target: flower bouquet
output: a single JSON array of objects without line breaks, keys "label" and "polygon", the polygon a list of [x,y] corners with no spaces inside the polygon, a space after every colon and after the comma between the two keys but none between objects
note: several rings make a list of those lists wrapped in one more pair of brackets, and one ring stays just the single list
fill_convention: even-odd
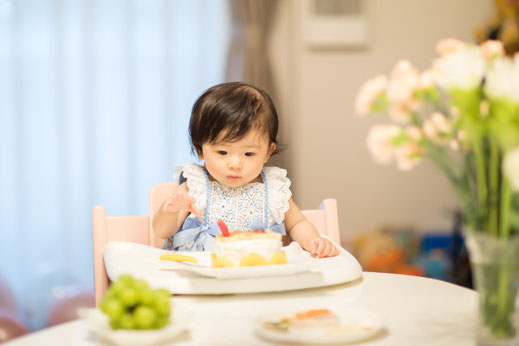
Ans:
[{"label": "flower bouquet", "polygon": [[429,68],[421,72],[405,60],[398,62],[389,76],[379,75],[365,82],[358,93],[355,105],[357,114],[377,113],[388,114],[391,124],[373,126],[367,137],[367,146],[376,161],[385,164],[395,161],[400,170],[409,170],[428,157],[448,179],[457,195],[464,214],[467,244],[475,278],[475,285],[480,295],[480,317],[481,327],[478,336],[480,340],[517,340],[518,309],[515,305],[519,280],[519,55],[506,57],[500,41],[487,41],[479,45],[471,45],[455,39],[446,39],[436,45],[438,56]]}]

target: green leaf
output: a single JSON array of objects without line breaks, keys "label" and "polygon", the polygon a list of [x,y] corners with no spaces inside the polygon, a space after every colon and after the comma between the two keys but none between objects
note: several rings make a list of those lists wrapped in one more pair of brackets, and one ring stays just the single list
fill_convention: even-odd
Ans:
[{"label": "green leaf", "polygon": [[398,147],[410,141],[411,139],[409,135],[404,131],[401,131],[399,135],[395,136],[391,142],[393,146]]},{"label": "green leaf", "polygon": [[390,103],[388,99],[387,94],[386,92],[381,92],[375,99],[373,103],[370,108],[371,111],[377,113],[386,113],[389,107]]}]

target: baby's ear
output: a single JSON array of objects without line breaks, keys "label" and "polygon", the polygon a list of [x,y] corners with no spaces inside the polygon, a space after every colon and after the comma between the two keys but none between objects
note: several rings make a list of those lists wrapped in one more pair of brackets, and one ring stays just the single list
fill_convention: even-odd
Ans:
[{"label": "baby's ear", "polygon": [[203,160],[203,153],[201,149],[195,147],[195,151],[197,155],[200,160]]},{"label": "baby's ear", "polygon": [[276,144],[275,143],[271,143],[271,144],[268,151],[266,159],[268,160],[270,157],[274,152],[276,148]]},{"label": "baby's ear", "polygon": [[271,156],[274,152],[276,149],[276,145],[275,143],[271,143],[270,147],[269,156]]}]

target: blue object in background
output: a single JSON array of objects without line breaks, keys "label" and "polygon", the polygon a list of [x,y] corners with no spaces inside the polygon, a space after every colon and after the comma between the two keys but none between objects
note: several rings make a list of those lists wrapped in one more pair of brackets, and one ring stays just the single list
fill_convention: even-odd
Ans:
[{"label": "blue object in background", "polygon": [[424,235],[422,239],[421,254],[416,262],[423,268],[425,274],[429,277],[448,281],[452,281],[452,273],[454,260],[463,245],[464,241],[461,235],[449,233],[429,233]]},{"label": "blue object in background", "polygon": [[452,267],[451,262],[446,252],[442,249],[436,248],[422,254],[418,259],[418,264],[422,269],[426,276],[432,278],[448,281],[450,281],[451,277],[451,269]]}]

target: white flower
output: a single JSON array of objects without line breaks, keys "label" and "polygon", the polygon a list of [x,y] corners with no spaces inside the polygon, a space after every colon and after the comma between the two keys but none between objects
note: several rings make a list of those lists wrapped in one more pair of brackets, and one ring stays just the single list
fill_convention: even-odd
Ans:
[{"label": "white flower", "polygon": [[409,123],[411,115],[411,104],[401,103],[395,103],[391,104],[388,110],[389,115],[391,119],[397,123],[402,124],[404,124]]},{"label": "white flower", "polygon": [[487,74],[485,85],[485,91],[489,98],[494,99],[507,99],[511,101],[519,102],[519,55],[516,54],[513,60],[509,58],[505,57],[496,58],[491,65]]},{"label": "white flower", "polygon": [[480,45],[480,49],[483,56],[487,61],[491,60],[494,58],[502,56],[505,54],[504,47],[502,42],[498,40],[487,40]]},{"label": "white flower", "polygon": [[400,123],[405,123],[409,122],[411,112],[416,106],[416,101],[413,96],[414,91],[419,87],[420,79],[420,73],[406,60],[401,60],[396,64],[391,73],[387,88],[387,95],[388,99],[392,105],[389,110],[389,114],[392,118],[394,120]]},{"label": "white flower", "polygon": [[407,103],[412,97],[413,92],[417,87],[419,83],[419,72],[406,60],[401,60],[395,66],[391,73],[387,91],[388,98],[391,102],[398,103]]},{"label": "white flower", "polygon": [[399,134],[401,130],[398,126],[394,125],[374,125],[370,130],[367,137],[366,143],[369,151],[377,163],[387,164],[391,163],[393,156],[393,147],[392,142],[395,137]]},{"label": "white flower", "polygon": [[409,171],[420,162],[421,162],[425,153],[424,148],[415,143],[411,142],[409,143],[405,143],[395,149],[395,158],[397,162],[397,166],[400,170],[405,171]]},{"label": "white flower", "polygon": [[439,56],[445,56],[456,52],[462,50],[466,48],[466,43],[460,40],[452,38],[447,38],[439,41],[436,45],[436,50]]},{"label": "white flower", "polygon": [[486,71],[486,62],[482,55],[480,50],[476,47],[470,47],[470,48],[459,50],[445,56],[439,59],[434,62],[434,67],[437,73],[436,75],[439,86],[445,89],[450,89],[455,88],[465,90],[473,89],[481,85],[482,80]]},{"label": "white flower", "polygon": [[444,136],[448,134],[451,128],[450,124],[446,117],[441,113],[434,111],[429,118],[424,121],[423,129],[426,136],[433,140],[437,140]]},{"label": "white flower", "polygon": [[355,110],[358,115],[362,115],[367,114],[370,110],[371,106],[379,94],[386,90],[387,82],[387,77],[383,75],[380,75],[368,80],[362,85],[358,94],[355,101]]},{"label": "white flower", "polygon": [[419,78],[419,84],[422,89],[427,89],[427,88],[435,86],[436,82],[436,74],[437,72],[432,68],[431,68],[422,72]]},{"label": "white flower", "polygon": [[417,126],[413,125],[412,126],[408,126],[405,130],[407,134],[412,140],[417,141],[423,137],[423,132],[421,128]]},{"label": "white flower", "polygon": [[505,176],[510,182],[512,187],[515,191],[519,191],[519,146],[506,153],[502,163],[502,169]]}]

